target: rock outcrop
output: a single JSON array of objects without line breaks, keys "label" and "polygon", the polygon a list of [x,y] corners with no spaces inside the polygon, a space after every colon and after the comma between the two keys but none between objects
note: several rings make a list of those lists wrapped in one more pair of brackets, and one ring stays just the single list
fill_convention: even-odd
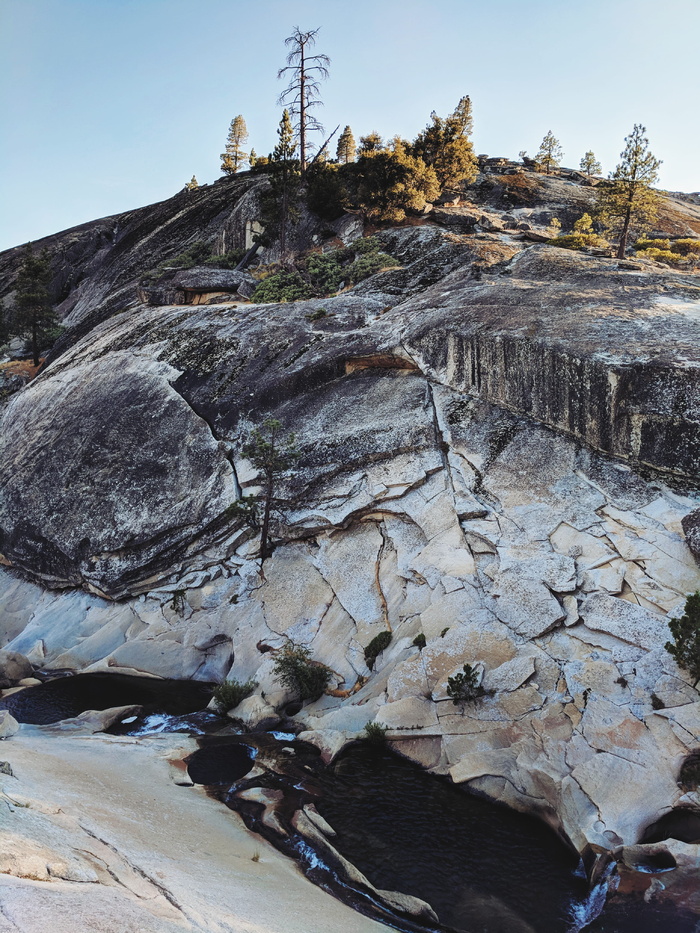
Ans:
[{"label": "rock outcrop", "polygon": [[[136,306],[106,318],[63,352],[2,410],[0,472],[1,642],[38,665],[86,670],[133,670],[171,677],[254,679],[260,685],[241,711],[252,724],[293,699],[274,678],[275,652],[292,639],[334,672],[329,693],[296,715],[329,758],[370,720],[387,726],[395,748],[429,768],[518,808],[538,812],[582,850],[632,845],[669,807],[700,807],[697,793],[677,786],[681,762],[700,743],[700,697],[665,649],[669,620],[700,585],[700,571],[694,558],[700,430],[700,296],[696,278],[644,263],[632,270],[614,260],[537,245],[478,220],[469,234],[430,224],[380,234],[401,265],[332,298],[278,305]],[[241,452],[251,429],[272,416],[297,435],[298,467],[278,480],[273,554],[260,569],[256,534],[233,506],[241,495],[259,491],[261,478]],[[478,703],[454,706],[446,682],[467,663],[479,665],[486,694]],[[392,640],[369,670],[363,651],[376,634],[389,631]]]}]

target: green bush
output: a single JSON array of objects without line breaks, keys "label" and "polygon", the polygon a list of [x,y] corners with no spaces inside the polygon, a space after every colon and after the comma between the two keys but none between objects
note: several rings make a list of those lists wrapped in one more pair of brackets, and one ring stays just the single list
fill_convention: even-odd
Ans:
[{"label": "green bush", "polygon": [[386,744],[386,734],[388,730],[388,727],[375,722],[367,722],[364,727],[365,740],[368,744],[376,746],[382,746]]},{"label": "green bush", "polygon": [[650,249],[663,250],[670,250],[671,248],[670,240],[666,239],[652,239],[641,237],[635,244],[635,250],[642,251]]},{"label": "green bush", "polygon": [[240,682],[235,679],[227,680],[219,684],[214,688],[213,697],[217,711],[222,715],[233,709],[239,705],[241,701],[251,694],[258,685],[254,680],[249,680],[245,682]]},{"label": "green bush", "polygon": [[678,253],[668,249],[651,248],[635,251],[635,256],[639,258],[645,258],[675,266],[686,265],[688,262],[687,258]]},{"label": "green bush", "polygon": [[426,647],[426,637],[424,633],[419,633],[413,640],[412,644],[417,647],[421,650]]},{"label": "green bush", "polygon": [[569,234],[556,236],[549,240],[550,245],[573,250],[579,250],[589,247],[604,247],[608,245],[607,240],[595,232],[593,226],[593,220],[589,214],[585,213],[573,223],[573,231]]},{"label": "green bush", "polygon": [[674,252],[678,252],[682,255],[689,256],[700,256],[700,239],[685,238],[674,241],[671,248]]},{"label": "green bush", "polygon": [[252,301],[258,303],[272,303],[298,301],[313,297],[314,293],[312,285],[303,279],[299,271],[282,271],[268,276],[259,283],[251,297]]},{"label": "green bush", "polygon": [[375,237],[357,239],[350,247],[343,247],[324,252],[310,252],[298,259],[293,269],[274,271],[261,279],[252,296],[253,302],[266,303],[296,301],[317,297],[327,297],[338,292],[341,286],[350,286],[369,277],[381,269],[398,265],[397,260],[379,249],[379,242]]},{"label": "green bush", "polygon": [[368,668],[372,671],[377,656],[388,647],[392,640],[392,633],[388,631],[383,631],[373,638],[364,650],[364,655]]},{"label": "green bush", "polygon": [[463,666],[463,671],[458,673],[452,677],[448,677],[448,681],[446,690],[447,694],[453,701],[454,705],[463,704],[467,702],[472,702],[484,694],[483,688],[478,683],[478,672],[468,663]]},{"label": "green bush", "polygon": [[244,248],[235,249],[220,255],[212,255],[204,260],[204,264],[217,268],[226,269],[235,269],[243,258],[246,252]]},{"label": "green bush", "polygon": [[328,685],[332,674],[331,670],[324,665],[311,661],[311,653],[308,648],[290,643],[284,647],[275,661],[273,669],[282,685],[295,693],[301,701],[318,699],[323,693]]},{"label": "green bush", "polygon": [[669,628],[674,639],[673,643],[667,642],[664,647],[674,658],[677,664],[689,673],[695,686],[700,682],[700,589],[686,599],[684,615],[678,619],[670,619]]}]

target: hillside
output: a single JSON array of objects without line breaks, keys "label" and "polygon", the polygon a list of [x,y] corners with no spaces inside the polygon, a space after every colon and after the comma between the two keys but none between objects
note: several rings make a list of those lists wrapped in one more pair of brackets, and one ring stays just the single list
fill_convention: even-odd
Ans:
[{"label": "hillside", "polygon": [[[487,164],[458,204],[445,204],[405,225],[370,231],[398,263],[331,297],[255,305],[196,266],[173,292],[180,303],[145,304],[136,291],[144,274],[201,240],[228,249],[247,245],[264,179],[248,174],[48,238],[63,285],[61,312],[68,330],[40,373],[0,408],[0,643],[41,668],[138,673],[158,677],[256,681],[255,692],[230,714],[251,727],[283,717],[296,697],[275,677],[274,660],[291,640],[331,670],[329,691],[293,712],[295,728],[330,759],[359,735],[368,721],[387,726],[392,747],[433,772],[553,824],[592,867],[629,857],[646,829],[671,809],[700,809],[697,790],[678,786],[680,767],[700,743],[700,694],[668,653],[669,623],[700,584],[698,561],[700,430],[700,277],[655,262],[559,249],[544,242],[551,217],[576,218],[590,203],[593,188],[571,173],[545,177]],[[236,502],[261,491],[264,479],[243,450],[253,431],[272,417],[296,437],[297,463],[277,479],[272,557],[259,561],[260,536]],[[700,206],[675,195],[664,199],[658,235],[700,236]],[[297,238],[308,246],[335,246],[358,236],[358,217],[344,217],[330,225],[306,216]],[[460,711],[447,693],[447,682],[468,663],[476,667],[487,693]],[[700,846],[665,840],[683,879],[696,879]],[[1,294],[10,294],[17,251],[0,254]],[[392,637],[372,665],[365,650],[381,632]]]}]

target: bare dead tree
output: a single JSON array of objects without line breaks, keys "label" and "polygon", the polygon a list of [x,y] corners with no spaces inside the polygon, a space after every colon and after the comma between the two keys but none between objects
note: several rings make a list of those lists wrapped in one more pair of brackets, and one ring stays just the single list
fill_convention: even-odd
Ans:
[{"label": "bare dead tree", "polygon": [[320,98],[320,82],[329,76],[330,58],[324,54],[309,55],[310,50],[314,47],[319,29],[302,32],[297,25],[292,35],[285,40],[285,44],[290,50],[286,59],[287,65],[278,71],[278,78],[289,77],[289,85],[280,96],[279,103],[288,106],[293,118],[295,129],[299,143],[300,165],[302,173],[306,170],[309,144],[308,133],[316,131],[323,132],[323,126],[312,113],[312,109],[323,104]]}]

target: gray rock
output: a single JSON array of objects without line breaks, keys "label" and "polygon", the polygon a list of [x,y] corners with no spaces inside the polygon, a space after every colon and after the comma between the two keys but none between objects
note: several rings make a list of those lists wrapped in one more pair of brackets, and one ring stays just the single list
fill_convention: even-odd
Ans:
[{"label": "gray rock", "polygon": [[5,682],[5,686],[13,685],[25,678],[29,678],[33,673],[33,667],[30,661],[23,655],[16,651],[0,650],[0,682]]},{"label": "gray rock", "polygon": [[697,558],[700,559],[700,508],[683,517],[682,522],[682,526],[688,545]]},{"label": "gray rock", "polygon": [[17,733],[20,729],[20,725],[14,717],[5,709],[0,710],[0,739],[6,739]]}]

